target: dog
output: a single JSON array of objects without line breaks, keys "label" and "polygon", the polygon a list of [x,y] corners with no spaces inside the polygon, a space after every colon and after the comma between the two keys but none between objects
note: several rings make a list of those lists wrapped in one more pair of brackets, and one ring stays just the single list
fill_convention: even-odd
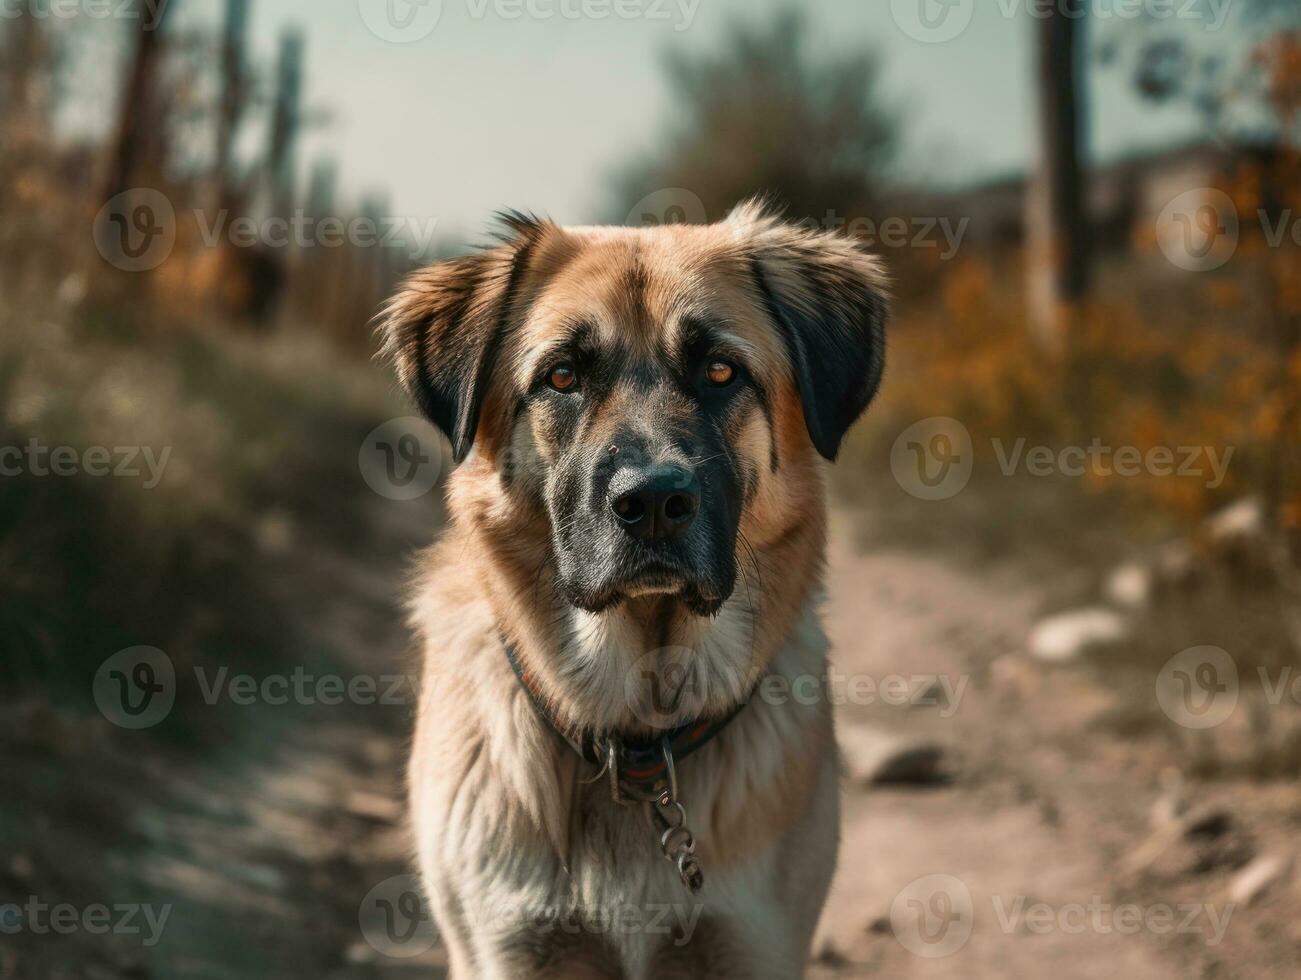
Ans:
[{"label": "dog", "polygon": [[836,861],[839,817],[838,757],[825,687],[827,644],[817,616],[826,534],[825,469],[878,388],[884,362],[888,283],[880,262],[850,238],[788,224],[765,203],[751,200],[711,226],[565,227],[516,212],[505,213],[496,245],[415,272],[380,314],[381,345],[407,392],[446,438],[458,465],[447,480],[448,528],[422,558],[408,608],[424,663],[409,777],[410,813],[422,881],[455,978],[801,977]]}]

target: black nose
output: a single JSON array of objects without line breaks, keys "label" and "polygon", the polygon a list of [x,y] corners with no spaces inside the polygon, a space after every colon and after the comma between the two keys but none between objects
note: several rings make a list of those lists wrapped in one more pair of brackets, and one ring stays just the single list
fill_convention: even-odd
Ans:
[{"label": "black nose", "polygon": [[669,540],[685,532],[694,519],[700,503],[699,483],[695,475],[680,467],[671,465],[659,465],[640,470],[621,472],[613,482],[610,505],[616,519],[628,534],[640,540],[653,541]]}]

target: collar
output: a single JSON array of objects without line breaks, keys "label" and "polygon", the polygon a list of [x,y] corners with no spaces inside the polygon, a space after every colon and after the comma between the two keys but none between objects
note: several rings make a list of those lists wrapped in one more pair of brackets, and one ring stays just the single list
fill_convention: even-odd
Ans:
[{"label": "collar", "polygon": [[651,738],[625,735],[617,731],[601,732],[583,728],[574,729],[561,725],[547,706],[536,681],[523,666],[513,643],[503,637],[503,644],[508,662],[538,715],[574,751],[584,760],[601,768],[597,775],[584,782],[594,782],[603,775],[608,776],[614,801],[622,803],[654,800],[659,796],[659,787],[676,782],[673,764],[696,752],[721,732],[745,708],[754,692],[754,687],[741,702],[723,716],[713,719],[696,719]]}]

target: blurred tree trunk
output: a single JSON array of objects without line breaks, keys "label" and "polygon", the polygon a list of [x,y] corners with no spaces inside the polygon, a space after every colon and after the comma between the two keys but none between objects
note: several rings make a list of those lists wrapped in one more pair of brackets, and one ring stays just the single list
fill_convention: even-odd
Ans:
[{"label": "blurred tree trunk", "polygon": [[1086,190],[1082,162],[1086,116],[1084,86],[1077,57],[1083,32],[1084,0],[1032,0],[1036,31],[1039,140],[1037,171],[1027,187],[1026,230],[1029,310],[1033,339],[1040,348],[1054,356],[1063,353],[1071,310],[1086,296],[1090,285],[1090,256]]},{"label": "blurred tree trunk", "polygon": [[51,186],[45,161],[51,142],[50,122],[54,114],[54,91],[57,66],[56,49],[45,19],[36,14],[35,0],[21,0],[0,23],[0,217],[0,262],[3,266],[6,290],[16,289],[37,278],[30,273],[42,259],[33,248],[33,237],[51,218],[42,192]]},{"label": "blurred tree trunk", "polygon": [[221,88],[216,137],[214,177],[218,207],[224,210],[232,209],[236,192],[236,178],[234,172],[234,141],[246,107],[247,93],[246,79],[247,61],[246,49],[249,0],[227,0],[221,51]]},{"label": "blurred tree trunk", "polygon": [[277,72],[277,84],[266,159],[273,213],[280,217],[289,217],[294,207],[296,143],[301,121],[301,90],[303,38],[299,32],[291,30],[286,32],[281,39]]},{"label": "blurred tree trunk", "polygon": [[13,189],[12,184],[28,166],[33,165],[50,140],[49,125],[53,110],[52,97],[55,69],[54,49],[44,19],[33,14],[34,0],[27,0],[18,6],[3,24],[3,32],[0,36],[0,172],[4,178],[0,183],[0,200]]},{"label": "blurred tree trunk", "polygon": [[32,117],[38,100],[36,90],[39,84],[38,75],[46,66],[43,22],[31,13],[30,1],[26,4],[19,5],[6,26],[0,51],[4,68],[3,77],[0,81],[0,122],[3,126],[6,150],[12,150],[12,141],[25,139],[27,131],[40,121]]},{"label": "blurred tree trunk", "polygon": [[[297,140],[302,119],[301,96],[302,62],[304,46],[302,33],[292,29],[284,32],[280,41],[273,106],[262,170],[262,190],[268,202],[269,216],[292,222],[296,203],[295,170]],[[282,307],[290,277],[290,247],[263,245],[249,255],[251,295],[249,313],[256,322],[265,327],[273,323]]]},{"label": "blurred tree trunk", "polygon": [[165,155],[166,143],[165,134],[153,132],[153,124],[157,122],[158,101],[155,95],[161,50],[161,36],[165,21],[170,17],[176,4],[175,0],[158,8],[152,19],[143,0],[136,0],[134,21],[136,28],[127,74],[118,109],[118,118],[113,137],[111,154],[102,199],[107,200],[132,187],[140,172],[142,160],[159,154]]}]

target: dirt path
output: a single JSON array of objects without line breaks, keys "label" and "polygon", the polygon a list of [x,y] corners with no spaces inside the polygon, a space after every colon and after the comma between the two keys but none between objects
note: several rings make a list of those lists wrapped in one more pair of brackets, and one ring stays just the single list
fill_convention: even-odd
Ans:
[{"label": "dirt path", "polygon": [[[286,612],[290,635],[247,675],[257,680],[305,678],[292,695],[236,697],[234,671],[218,686],[221,657],[212,657],[203,681],[183,667],[176,669],[176,689],[206,684],[217,693],[208,702],[187,702],[212,729],[198,745],[170,744],[152,730],[126,731],[97,716],[77,717],[32,704],[0,719],[0,740],[11,760],[0,774],[0,827],[7,844],[0,858],[0,912],[24,927],[0,944],[0,978],[199,978],[203,980],[269,980],[293,977],[403,980],[444,976],[444,958],[415,901],[402,808],[405,743],[413,701],[405,675],[407,641],[397,608],[408,554],[437,528],[438,508],[427,501],[398,506],[377,497],[362,510],[386,560],[361,559],[308,534],[266,559],[271,602]],[[134,909],[131,926],[105,933],[85,925],[79,916],[101,905]],[[79,920],[60,932],[49,927],[55,905],[76,911]],[[330,684],[372,683],[360,699],[339,698]]]},{"label": "dirt path", "polygon": [[[845,695],[839,722],[943,745],[955,778],[939,786],[846,790],[841,858],[812,977],[1098,978],[1235,977],[1206,943],[1217,926],[1203,910],[1196,935],[1174,935],[1122,921],[1115,906],[1208,901],[1207,879],[1169,878],[1161,887],[1121,869],[1151,832],[1148,821],[1158,770],[1148,751],[1090,731],[1090,721],[1112,699],[1087,671],[1041,669],[1020,655],[1025,635],[1043,601],[1044,586],[1003,572],[965,570],[913,552],[858,547],[854,529],[843,517],[835,521],[826,618]],[[0,720],[17,766],[0,778],[0,791],[27,794],[41,827],[5,827],[12,847],[0,867],[4,892],[72,902],[117,901],[171,906],[169,923],[158,944],[143,948],[138,937],[73,935],[55,946],[20,935],[21,946],[0,947],[0,977],[186,977],[228,980],[293,977],[408,980],[444,976],[442,952],[413,902],[400,784],[412,705],[402,696],[393,704],[337,706],[318,703],[240,708],[230,743],[197,759],[178,750],[162,754],[101,721],[84,726],[44,715]],[[302,544],[284,556],[284,601],[303,625],[301,643],[329,650],[340,674],[388,679],[407,670],[405,638],[395,612],[405,557],[437,523],[427,506],[399,507],[376,499],[373,531],[393,546],[387,563]],[[100,838],[85,834],[87,810],[102,814]],[[1229,936],[1249,943],[1253,936],[1236,921]],[[908,697],[885,694],[897,674]],[[850,679],[871,679],[870,697]]]},{"label": "dirt path", "polygon": [[[1117,860],[1148,833],[1143,823],[1151,797],[1150,774],[1126,749],[1087,735],[1088,718],[1108,704],[1108,694],[1081,672],[1043,670],[1022,658],[1022,642],[1043,597],[1037,585],[1003,574],[966,572],[913,553],[864,554],[852,545],[855,530],[840,520],[831,550],[826,618],[838,671],[882,681],[894,674],[908,677],[913,691],[944,684],[961,695],[935,705],[884,704],[884,694],[840,708],[841,726],[860,723],[942,745],[957,774],[951,783],[930,788],[850,788],[846,794],[840,867],[824,920],[817,977],[854,976],[996,978],[1156,978],[1189,976],[1167,952],[1155,930],[1135,929],[1114,906],[1135,901],[1117,870]],[[1196,925],[1213,932],[1205,910]]]}]

